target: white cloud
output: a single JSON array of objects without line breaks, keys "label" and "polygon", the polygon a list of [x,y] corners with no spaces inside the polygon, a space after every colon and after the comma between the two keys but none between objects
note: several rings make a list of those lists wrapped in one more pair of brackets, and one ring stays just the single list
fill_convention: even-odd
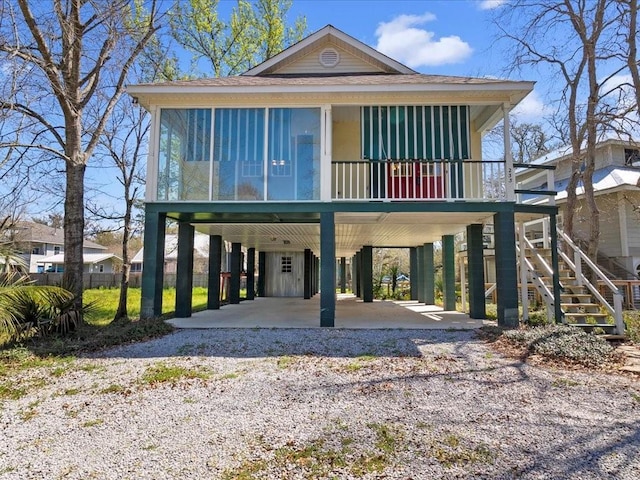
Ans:
[{"label": "white cloud", "polygon": [[375,33],[378,38],[377,50],[403,63],[412,68],[423,66],[435,66],[461,62],[470,56],[472,48],[458,36],[441,37],[437,39],[435,33],[418,27],[437,18],[429,12],[422,15],[401,15],[388,22],[380,23]]},{"label": "white cloud", "polygon": [[479,2],[479,9],[482,10],[489,10],[497,8],[507,3],[507,0],[483,0]]},{"label": "white cloud", "polygon": [[512,115],[521,122],[539,122],[543,120],[543,116],[551,112],[550,107],[544,104],[538,93],[534,90],[521,101],[512,111]]}]

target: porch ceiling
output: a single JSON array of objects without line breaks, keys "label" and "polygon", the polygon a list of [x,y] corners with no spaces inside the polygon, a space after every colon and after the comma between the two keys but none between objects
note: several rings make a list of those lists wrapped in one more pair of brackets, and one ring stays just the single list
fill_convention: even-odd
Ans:
[{"label": "porch ceiling", "polygon": [[[335,213],[336,235],[336,256],[351,256],[366,244],[376,247],[411,247],[441,240],[442,235],[461,233],[468,224],[481,223],[490,218],[494,212],[468,212],[462,213],[428,212],[419,213],[393,212],[384,213],[360,212],[356,213]],[[252,247],[259,251],[302,251],[307,247],[319,256],[320,250],[320,228],[318,223],[202,223],[195,226],[198,231],[213,235],[221,235],[224,240],[241,243],[245,247]]]}]

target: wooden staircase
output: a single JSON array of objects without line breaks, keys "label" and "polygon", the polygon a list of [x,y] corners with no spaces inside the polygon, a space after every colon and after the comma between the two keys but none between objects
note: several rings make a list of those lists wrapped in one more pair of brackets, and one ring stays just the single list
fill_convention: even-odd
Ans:
[{"label": "wooden staircase", "polygon": [[[614,306],[610,305],[606,300],[589,282],[583,274],[583,266],[584,254],[571,243],[574,253],[573,260],[564,253],[559,252],[558,265],[558,276],[561,289],[560,298],[560,305],[563,323],[575,326],[585,330],[610,335],[624,335],[624,326],[621,315],[621,295],[617,298]],[[552,256],[551,249],[534,246],[526,237],[520,239],[518,251],[524,247],[524,254],[520,254],[520,261],[526,265],[526,275],[528,284],[533,286],[546,304],[549,319],[554,319],[555,301],[553,297]],[[566,242],[570,242],[561,231],[560,236]]]}]

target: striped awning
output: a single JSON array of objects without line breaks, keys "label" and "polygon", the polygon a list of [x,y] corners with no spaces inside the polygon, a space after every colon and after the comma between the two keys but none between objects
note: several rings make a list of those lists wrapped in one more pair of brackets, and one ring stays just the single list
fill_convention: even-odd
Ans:
[{"label": "striped awning", "polygon": [[371,160],[406,160],[417,159],[436,160],[440,159],[459,160],[470,159],[469,106],[369,106],[361,108],[361,125],[362,157]]}]

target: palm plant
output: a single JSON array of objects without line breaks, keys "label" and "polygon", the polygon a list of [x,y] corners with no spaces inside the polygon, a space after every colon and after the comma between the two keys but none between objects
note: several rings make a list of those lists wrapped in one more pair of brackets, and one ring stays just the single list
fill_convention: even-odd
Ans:
[{"label": "palm plant", "polygon": [[5,275],[0,281],[0,334],[10,341],[18,340],[38,334],[42,335],[52,333],[66,333],[76,328],[81,318],[81,312],[74,311],[73,304],[73,294],[63,288],[54,286],[41,286],[33,284],[28,277],[14,273]]}]

